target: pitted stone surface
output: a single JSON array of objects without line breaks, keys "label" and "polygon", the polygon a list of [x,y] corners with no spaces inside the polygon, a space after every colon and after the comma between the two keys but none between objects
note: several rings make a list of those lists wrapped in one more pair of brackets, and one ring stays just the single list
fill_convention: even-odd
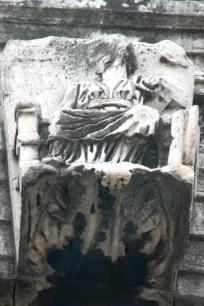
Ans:
[{"label": "pitted stone surface", "polygon": [[[166,39],[170,39],[182,46],[194,63],[196,68],[195,89],[195,103],[200,103],[200,109],[202,109],[203,97],[204,93],[203,86],[203,32],[203,18],[204,6],[202,1],[110,1],[71,1],[27,0],[23,1],[15,0],[8,1],[2,0],[0,4],[1,9],[0,16],[1,21],[0,26],[0,34],[1,52],[7,40],[12,39],[30,39],[39,38],[51,35],[74,37],[95,37],[102,33],[107,35],[111,33],[120,33],[140,41],[148,41],[154,43]],[[199,201],[196,201],[192,210],[193,214],[191,225],[191,239],[203,239],[203,203],[202,194]],[[0,218],[7,222],[9,219],[10,209],[7,209],[9,200],[5,194],[10,191],[3,188],[2,191]],[[191,277],[193,272],[189,272],[190,274],[185,275],[184,279],[189,279],[188,286],[183,282],[185,289],[185,294],[193,294],[197,292],[194,284],[201,276]],[[203,300],[198,298],[181,299],[176,300],[176,305],[203,306]],[[1,284],[1,288],[5,295],[13,297],[13,287],[6,285],[6,287]],[[43,142],[44,150],[41,154],[41,159],[47,155],[45,140],[48,134],[44,127],[40,128],[45,136]],[[199,187],[200,193],[204,192],[203,185],[203,174],[201,169],[199,181]],[[13,174],[11,182],[14,184],[14,189],[18,187],[17,176]],[[20,218],[21,207],[16,210],[16,219]],[[165,152],[168,147],[167,143],[162,146],[161,152]],[[7,264],[1,263],[2,271],[5,271]],[[166,164],[166,157],[162,157],[161,165]],[[4,305],[4,298],[0,297],[0,304]],[[18,238],[18,225],[14,233]],[[2,179],[4,180],[5,174],[4,169],[1,170],[3,174]],[[12,297],[8,299],[10,304],[13,305]],[[203,142],[203,133],[201,128],[201,141]],[[203,160],[202,156],[200,165],[203,169]],[[9,156],[10,160],[14,157],[13,152]],[[151,13],[150,15],[145,15],[145,11]],[[200,291],[202,296],[202,285]],[[93,9],[93,14],[89,13]],[[131,10],[133,14],[129,14]],[[203,119],[201,116],[201,124]],[[46,121],[44,126],[48,124]],[[123,304],[127,304],[126,300]],[[13,119],[13,112],[11,115]]]},{"label": "pitted stone surface", "polygon": [[[78,39],[50,37],[41,40],[9,42],[4,52],[3,82],[5,123],[8,136],[8,157],[12,156],[15,142],[16,161],[9,157],[10,179],[17,177],[19,184],[13,187],[13,209],[15,213],[16,239],[17,253],[20,249],[18,274],[24,282],[29,279],[29,293],[25,299],[27,304],[35,299],[38,291],[48,288],[58,276],[69,282],[85,279],[92,282],[97,274],[100,281],[109,283],[113,281],[135,287],[135,296],[141,300],[150,300],[166,306],[171,306],[173,302],[175,278],[179,262],[183,255],[183,245],[187,237],[188,227],[182,228],[183,222],[187,223],[195,172],[197,168],[196,161],[198,146],[198,107],[192,106],[194,73],[194,67],[183,49],[170,41],[165,41],[155,44],[140,43],[120,35],[114,35],[91,39]],[[17,306],[25,295],[19,280],[16,295]],[[41,145],[45,148],[46,137],[48,141],[49,151],[46,158],[41,159]],[[104,268],[102,272],[94,263],[99,261]],[[140,274],[139,270],[140,263],[146,273]],[[21,228],[20,247],[18,248],[20,224]],[[139,285],[143,290],[136,294]],[[50,124],[49,135],[45,129]],[[127,296],[131,298],[132,294],[128,291]],[[122,270],[119,274],[113,269]]]}]

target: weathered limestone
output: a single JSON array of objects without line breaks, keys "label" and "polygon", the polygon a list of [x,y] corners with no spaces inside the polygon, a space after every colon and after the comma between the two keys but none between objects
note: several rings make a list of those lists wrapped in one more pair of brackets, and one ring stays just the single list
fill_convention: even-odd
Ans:
[{"label": "weathered limestone", "polygon": [[[191,195],[191,188],[189,183],[183,183],[158,169],[150,171],[137,165],[102,164],[100,168],[96,165],[76,164],[60,174],[41,175],[36,184],[32,179],[32,188],[28,180],[28,186],[23,194],[23,218],[24,230],[21,236],[22,241],[20,253],[19,277],[36,280],[37,288],[32,288],[39,290],[39,284],[44,288],[50,285],[43,282],[42,275],[48,275],[52,284],[57,277],[64,277],[71,282],[75,281],[77,286],[83,286],[78,280],[86,282],[97,279],[104,283],[122,287],[129,298],[135,292],[129,305],[133,305],[134,299],[139,297],[145,300],[157,301],[161,305],[172,305],[173,301],[174,278],[177,271],[177,266],[183,255],[185,242],[186,228],[181,225],[188,221],[189,199]],[[22,299],[23,290],[17,290],[17,301]],[[115,169],[117,165],[120,172],[120,177]],[[172,197],[173,192],[180,197]],[[175,235],[175,228],[179,238]],[[136,293],[140,287],[140,294]],[[127,290],[131,287],[131,291]]]},{"label": "weathered limestone", "polygon": [[[8,136],[8,151],[13,210],[15,215],[16,249],[18,256],[18,279],[16,289],[16,305],[21,305],[23,299],[26,306],[36,298],[42,299],[43,292],[37,296],[38,292],[48,288],[57,282],[59,277],[71,287],[74,283],[81,289],[89,282],[99,281],[104,285],[124,290],[126,297],[122,304],[149,303],[162,306],[172,306],[175,294],[175,281],[188,233],[188,221],[197,168],[197,156],[199,140],[198,109],[192,104],[194,77],[194,67],[182,48],[168,40],[152,45],[129,40],[122,36],[115,35],[91,40],[72,39],[52,37],[33,41],[11,41],[4,50],[3,80],[5,123]],[[17,127],[16,147],[17,159],[12,158]],[[105,290],[106,304],[110,295],[109,290]],[[13,182],[17,176],[19,183],[14,186]],[[44,149],[47,138],[49,151]],[[95,302],[88,296],[90,304]],[[46,128],[49,124],[49,135]]]},{"label": "weathered limestone", "polygon": [[[189,241],[197,250],[196,256],[191,256],[187,247],[182,271],[178,276],[179,285],[176,292],[181,295],[175,302],[176,306],[203,305],[202,270],[196,268],[196,257],[202,252],[203,230],[203,185],[204,181],[203,162],[203,153],[202,146],[204,137],[203,130],[203,106],[204,96],[203,83],[204,79],[203,40],[204,23],[203,12],[204,5],[202,1],[174,1],[168,0],[156,1],[124,1],[117,0],[97,1],[81,1],[23,0],[2,1],[0,3],[0,64],[1,66],[2,51],[7,41],[11,39],[21,39],[26,40],[44,37],[51,35],[57,36],[79,38],[90,37],[95,38],[103,34],[107,35],[119,33],[135,41],[157,43],[158,41],[169,39],[183,47],[195,66],[194,104],[198,104],[200,112],[201,140],[200,155],[200,168],[198,182],[199,193],[191,209],[191,229]],[[2,233],[5,242],[12,240],[12,226],[8,182],[7,163],[4,155],[2,155],[1,162],[2,193],[1,192],[2,224],[9,219],[8,226],[2,228],[10,228],[9,235]],[[159,167],[167,163],[169,144],[165,139],[170,139],[170,128],[171,117],[162,118],[163,127],[160,131],[159,159],[164,161]],[[19,189],[18,176],[14,174],[10,180],[10,186],[14,186],[14,191],[10,195],[16,208],[15,212],[14,229],[15,236],[18,237],[19,224],[15,222],[20,219],[21,207],[20,191],[15,193],[15,188]],[[1,282],[0,291],[0,304],[5,305],[5,299],[12,303],[15,285],[13,281],[10,286],[8,280]],[[46,142],[48,136],[47,129],[50,122],[39,120],[40,124],[39,134],[42,135],[39,156],[40,161],[48,155],[47,151]],[[13,256],[2,260],[1,270],[5,272],[8,266],[8,271],[13,271]],[[41,292],[41,296],[45,295],[45,303],[51,305],[51,301],[46,294]],[[119,301],[124,305],[128,304],[120,295]],[[188,269],[188,265],[184,264],[187,255],[188,263],[193,269]],[[97,287],[92,283],[85,288],[92,286],[98,294]],[[9,155],[9,159],[17,158],[13,152]],[[6,153],[6,147],[4,143],[1,152]],[[1,274],[1,280],[5,278],[8,272]],[[58,299],[65,293],[61,290]],[[49,290],[49,297],[52,296],[52,289]],[[13,274],[9,272],[9,277],[14,278]],[[25,288],[23,281],[24,294],[27,295]],[[74,285],[69,284],[73,290]],[[10,119],[14,117],[12,112]],[[115,182],[112,178],[113,186]]]}]

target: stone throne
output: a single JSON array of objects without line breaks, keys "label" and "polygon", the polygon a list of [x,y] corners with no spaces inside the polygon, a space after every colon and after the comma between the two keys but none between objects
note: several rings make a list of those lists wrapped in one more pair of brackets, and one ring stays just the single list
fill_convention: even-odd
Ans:
[{"label": "stone throne", "polygon": [[[196,181],[197,153],[199,135],[197,106],[192,106],[194,67],[182,48],[170,41],[165,41],[152,45],[129,40],[122,36],[115,35],[92,40],[49,38],[27,42],[10,42],[5,50],[4,89],[5,126],[11,129],[8,145],[13,151],[13,143],[16,138],[16,160],[10,158],[10,167],[14,177],[18,173],[17,190],[13,190],[14,210],[18,210],[16,246],[19,253],[16,299],[17,305],[24,295],[26,305],[40,305],[45,299],[49,305],[147,305],[172,306],[175,294],[176,276],[183,254],[188,232],[189,212]],[[15,110],[17,137],[10,120]],[[53,294],[52,302],[46,299]],[[45,133],[48,125],[50,133]],[[53,302],[57,295],[58,302]],[[44,149],[46,141],[48,150]],[[25,97],[25,84],[27,89]]]}]

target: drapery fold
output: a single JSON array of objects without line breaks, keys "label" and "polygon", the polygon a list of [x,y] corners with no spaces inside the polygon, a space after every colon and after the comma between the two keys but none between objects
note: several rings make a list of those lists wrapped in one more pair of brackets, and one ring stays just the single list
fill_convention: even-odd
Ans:
[{"label": "drapery fold", "polygon": [[137,105],[137,106],[125,109],[111,110],[92,110],[64,109],[61,111],[59,116],[52,126],[48,141],[49,142],[55,139],[65,139],[74,142],[79,142],[88,144],[91,143],[97,143],[106,140],[110,140],[110,138],[117,138],[122,135],[126,137],[132,137],[138,135],[145,137],[151,136],[155,134],[155,129],[156,123],[159,119],[159,113],[154,109],[147,106]]}]

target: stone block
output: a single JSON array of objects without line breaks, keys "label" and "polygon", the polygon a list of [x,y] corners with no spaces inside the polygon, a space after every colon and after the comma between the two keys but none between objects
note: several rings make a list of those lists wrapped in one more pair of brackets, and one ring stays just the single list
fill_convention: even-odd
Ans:
[{"label": "stone block", "polygon": [[204,273],[204,255],[203,257],[204,251],[204,242],[192,241],[188,241],[185,252],[185,255],[181,266],[181,270],[196,272]]},{"label": "stone block", "polygon": [[11,220],[11,211],[9,195],[8,186],[4,185],[0,185],[0,220],[4,220],[9,221]]},{"label": "stone block", "polygon": [[[204,298],[204,289],[203,291],[204,285],[204,275],[194,274],[190,272],[187,274],[181,274],[178,276],[177,289],[178,293],[181,295],[192,296],[196,297],[200,297]],[[182,306],[184,305],[180,305],[178,306]]]},{"label": "stone block", "polygon": [[0,224],[0,256],[7,256],[12,257],[13,255],[13,242],[12,231],[11,224]]},{"label": "stone block", "polygon": [[195,200],[193,206],[193,208],[191,214],[191,218],[190,233],[193,235],[204,235],[204,194],[199,194]]},{"label": "stone block", "polygon": [[6,279],[15,277],[14,276],[14,260],[13,258],[10,258],[6,259],[0,259],[0,278],[4,279],[4,278]]},{"label": "stone block", "polygon": [[204,192],[204,169],[202,168],[200,168],[198,173],[197,184],[197,192]]},{"label": "stone block", "polygon": [[[204,121],[203,119],[202,122],[203,120],[202,124],[201,122],[199,122],[200,128],[201,144],[199,150],[199,166],[202,170],[204,167],[204,147],[203,143],[204,139],[204,125],[203,127]],[[204,117],[202,118],[204,119]],[[201,113],[200,114],[201,116]]]}]

